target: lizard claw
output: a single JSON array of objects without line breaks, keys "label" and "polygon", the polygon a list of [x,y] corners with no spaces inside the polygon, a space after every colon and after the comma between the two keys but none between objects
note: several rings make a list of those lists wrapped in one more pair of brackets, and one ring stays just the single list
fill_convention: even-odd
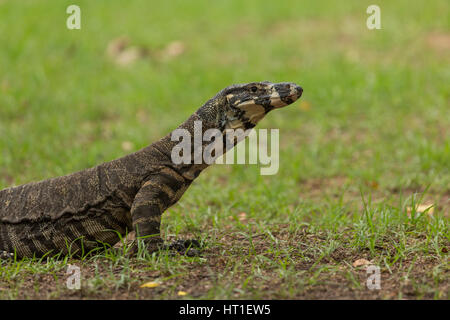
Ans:
[{"label": "lizard claw", "polygon": [[0,251],[0,259],[6,260],[13,259],[14,255],[15,254],[5,251],[1,250],[3,251]]}]

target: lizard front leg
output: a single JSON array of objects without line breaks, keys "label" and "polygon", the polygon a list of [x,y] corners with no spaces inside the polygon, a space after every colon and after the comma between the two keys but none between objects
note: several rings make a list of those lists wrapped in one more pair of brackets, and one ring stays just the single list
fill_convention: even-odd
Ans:
[{"label": "lizard front leg", "polygon": [[163,212],[172,205],[177,202],[187,188],[183,178],[171,170],[165,170],[158,175],[154,175],[142,185],[134,200],[131,210],[132,223],[135,231],[137,240],[142,239],[149,253],[162,249],[173,249],[184,252],[192,246],[197,246],[198,241],[176,241],[173,245],[164,246],[160,234],[160,225]]},{"label": "lizard front leg", "polygon": [[160,236],[160,229],[161,217],[163,213],[169,206],[169,195],[163,191],[158,181],[160,179],[155,179],[146,182],[138,192],[134,200],[131,210],[132,223],[134,231],[135,231],[137,240],[143,240],[146,247],[149,252],[153,252],[158,250],[163,241]]}]

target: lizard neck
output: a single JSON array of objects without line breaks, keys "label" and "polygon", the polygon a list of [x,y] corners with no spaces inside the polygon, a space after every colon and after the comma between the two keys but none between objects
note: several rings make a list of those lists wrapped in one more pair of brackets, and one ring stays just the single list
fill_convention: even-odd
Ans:
[{"label": "lizard neck", "polygon": [[[163,138],[144,149],[149,155],[165,166],[172,168],[186,179],[193,180],[205,169],[210,165],[203,158],[203,149],[211,142],[203,141],[203,134],[209,129],[218,129],[221,117],[227,101],[222,91],[209,100],[177,128]],[[174,160],[172,155],[179,151],[181,142],[186,142],[189,148],[183,148],[190,156],[188,161],[179,162]]]},{"label": "lizard neck", "polygon": [[[149,146],[143,150],[147,155],[154,159],[156,157],[158,162],[174,170],[186,179],[189,180],[193,180],[205,169],[210,165],[205,163],[202,156],[200,161],[195,159],[196,150],[200,148],[200,154],[203,154],[202,150],[207,144],[202,138],[205,131],[209,128],[206,121],[202,119],[197,112],[196,112],[178,127],[170,133],[158,141]],[[187,144],[190,147],[182,150],[188,150],[190,161],[179,163],[173,156],[173,152],[179,152],[180,146],[182,142]],[[201,145],[198,145],[198,141],[200,141]]]}]

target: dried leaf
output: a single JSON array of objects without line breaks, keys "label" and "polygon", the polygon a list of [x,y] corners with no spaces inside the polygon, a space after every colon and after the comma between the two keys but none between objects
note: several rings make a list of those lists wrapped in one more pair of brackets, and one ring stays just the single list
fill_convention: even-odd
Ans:
[{"label": "dried leaf", "polygon": [[178,291],[178,296],[183,296],[187,295],[187,292],[183,291]]},{"label": "dried leaf", "polygon": [[121,37],[113,40],[109,43],[106,50],[107,54],[116,64],[121,66],[125,66],[129,65],[133,63],[137,60],[147,55],[147,51],[146,48],[134,46],[129,46],[129,39],[125,37]]},{"label": "dried leaf", "polygon": [[132,142],[129,141],[125,141],[121,143],[123,144],[121,145],[123,150],[126,151],[130,151],[132,150],[134,146]]},{"label": "dried leaf", "polygon": [[129,39],[126,37],[120,37],[110,41],[108,44],[106,52],[107,52],[108,56],[112,58],[116,58],[119,54],[125,50],[129,43]]},{"label": "dried leaf", "polygon": [[133,63],[140,58],[144,56],[144,54],[141,50],[140,48],[135,47],[131,47],[126,49],[126,50],[122,52],[116,57],[115,61],[118,65],[125,66],[129,65]]},{"label": "dried leaf", "polygon": [[376,190],[377,189],[379,188],[379,183],[376,181],[369,181],[368,184],[370,188],[371,186],[371,188]]},{"label": "dried leaf", "polygon": [[303,111],[309,111],[311,109],[311,105],[308,101],[304,100],[301,100],[299,106],[299,108]]},{"label": "dried leaf", "polygon": [[143,124],[147,123],[149,120],[149,116],[147,110],[143,109],[139,109],[136,114],[136,117],[139,122]]},{"label": "dried leaf", "polygon": [[154,288],[160,286],[160,283],[156,282],[148,282],[143,284],[139,287],[142,288]]},{"label": "dried leaf", "polygon": [[185,46],[183,42],[179,41],[174,41],[170,43],[169,43],[162,53],[164,57],[169,58],[169,59],[172,58],[176,57],[184,53],[185,51]]},{"label": "dried leaf", "polygon": [[352,265],[354,266],[352,267],[356,267],[368,265],[372,264],[371,262],[365,259],[359,259],[355,261],[354,261]]},{"label": "dried leaf", "polygon": [[422,213],[424,213],[426,211],[427,214],[431,216],[432,214],[433,216],[434,208],[434,204],[429,203],[427,204],[421,204],[417,206],[416,211]]},{"label": "dried leaf", "polygon": [[242,213],[239,213],[238,217],[239,221],[245,221],[247,218],[247,214],[244,212],[240,212]]}]

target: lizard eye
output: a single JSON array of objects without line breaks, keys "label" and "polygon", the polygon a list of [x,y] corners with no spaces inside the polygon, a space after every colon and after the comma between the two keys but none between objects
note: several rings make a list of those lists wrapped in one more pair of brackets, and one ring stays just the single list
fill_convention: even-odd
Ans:
[{"label": "lizard eye", "polygon": [[252,88],[250,89],[252,92],[256,92],[257,91],[257,87],[256,86],[252,86],[254,87],[250,87]]}]

